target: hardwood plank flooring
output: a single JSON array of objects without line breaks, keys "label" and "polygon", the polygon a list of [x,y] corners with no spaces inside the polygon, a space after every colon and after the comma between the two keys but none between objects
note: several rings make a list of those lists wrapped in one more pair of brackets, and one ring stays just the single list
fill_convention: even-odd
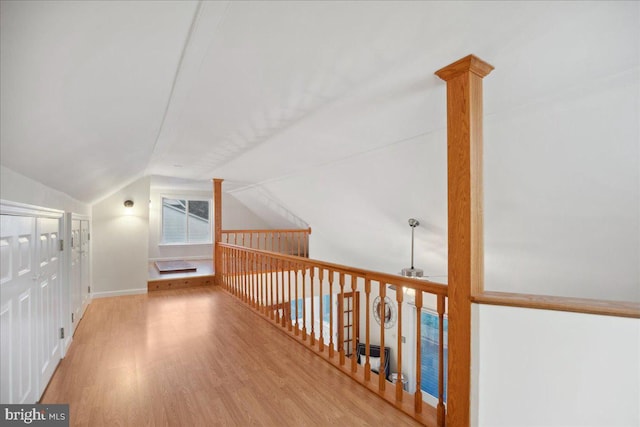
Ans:
[{"label": "hardwood plank flooring", "polygon": [[42,399],[41,403],[70,403],[71,426],[178,426],[253,425],[272,426],[377,425],[414,426],[418,423],[354,381],[293,340],[219,288],[207,287],[154,292],[150,294],[98,299],[93,301],[75,333],[71,348],[54,375]]}]

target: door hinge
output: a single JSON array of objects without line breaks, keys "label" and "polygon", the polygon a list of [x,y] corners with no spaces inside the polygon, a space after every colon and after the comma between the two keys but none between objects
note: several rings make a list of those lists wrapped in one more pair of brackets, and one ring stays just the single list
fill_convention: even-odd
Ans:
[{"label": "door hinge", "polygon": [[88,286],[88,293],[91,293],[91,288],[92,287]]},{"label": "door hinge", "polygon": [[87,233],[87,240],[90,240],[90,233]]},{"label": "door hinge", "polygon": [[62,251],[64,250],[64,240],[60,240],[59,243],[59,250]]},{"label": "door hinge", "polygon": [[60,328],[60,339],[64,339],[64,328]]},{"label": "door hinge", "polygon": [[73,324],[74,320],[74,313],[71,313],[71,321]]}]

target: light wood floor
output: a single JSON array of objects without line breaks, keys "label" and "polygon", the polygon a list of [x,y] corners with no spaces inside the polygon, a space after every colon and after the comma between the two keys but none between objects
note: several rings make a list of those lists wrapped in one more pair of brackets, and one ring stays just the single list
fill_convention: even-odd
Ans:
[{"label": "light wood floor", "polygon": [[309,426],[340,425],[415,426],[416,422],[352,380],[281,332],[223,291],[213,287],[152,292],[148,294],[94,300],[78,327],[70,350],[58,368],[41,403],[70,403],[71,425],[103,426],[207,426],[220,425]]}]

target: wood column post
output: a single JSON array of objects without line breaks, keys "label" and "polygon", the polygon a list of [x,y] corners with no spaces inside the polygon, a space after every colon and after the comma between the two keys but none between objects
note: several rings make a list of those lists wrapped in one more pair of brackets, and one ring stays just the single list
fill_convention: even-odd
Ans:
[{"label": "wood column post", "polygon": [[471,295],[482,292],[484,287],[483,226],[482,118],[482,79],[493,70],[492,66],[473,55],[469,55],[439,70],[435,74],[447,82],[447,135],[448,157],[448,310],[449,325],[448,336],[448,373],[447,426],[470,426],[471,328]]},{"label": "wood column post", "polygon": [[222,230],[222,185],[223,179],[213,179],[214,207],[214,245],[213,249],[214,263],[214,272],[215,276],[214,281],[215,285],[222,286],[222,262],[221,251],[218,244],[221,242]]}]

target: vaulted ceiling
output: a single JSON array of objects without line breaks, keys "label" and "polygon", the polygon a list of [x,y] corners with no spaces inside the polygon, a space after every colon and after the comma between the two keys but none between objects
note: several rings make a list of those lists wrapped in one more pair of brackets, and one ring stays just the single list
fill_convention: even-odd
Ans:
[{"label": "vaulted ceiling", "polygon": [[500,67],[508,76],[487,100],[487,114],[521,105],[558,89],[553,69],[536,69],[538,78],[524,90],[520,86],[541,56],[548,62],[578,61],[574,82],[606,71],[606,62],[569,48],[574,41],[584,46],[583,34],[562,41],[568,49],[550,53],[534,50],[540,57],[520,57],[517,49],[523,41],[545,37],[545,29],[564,25],[568,35],[572,28],[566,17],[594,12],[568,3],[556,4],[551,14],[545,4],[517,2],[245,2],[135,1],[119,2],[3,1],[1,12],[1,161],[4,166],[89,203],[144,174],[196,179],[219,177],[246,183],[263,183],[442,129],[445,111],[440,97],[433,97],[434,88],[443,88],[433,71],[471,52],[492,60],[510,56]]}]

